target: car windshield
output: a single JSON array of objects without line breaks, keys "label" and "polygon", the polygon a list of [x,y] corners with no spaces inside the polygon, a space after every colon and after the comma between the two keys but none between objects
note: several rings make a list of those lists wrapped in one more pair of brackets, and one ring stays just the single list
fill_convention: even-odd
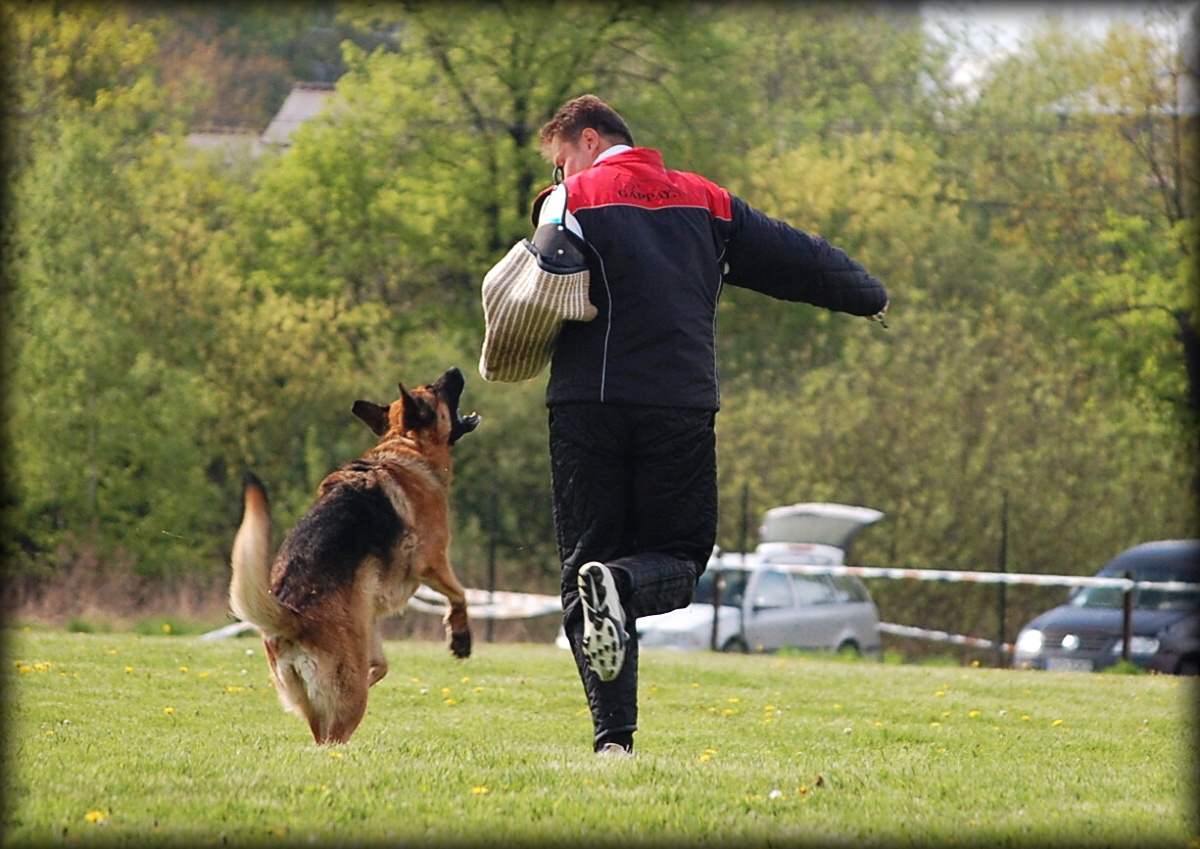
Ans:
[{"label": "car windshield", "polygon": [[740,607],[743,602],[747,583],[748,573],[742,570],[714,570],[710,569],[703,573],[697,583],[693,598],[693,603],[713,604],[713,597],[714,577],[719,574],[723,579],[721,594],[721,606]]},{"label": "car windshield", "polygon": [[[1178,591],[1153,588],[1140,589],[1136,591],[1133,601],[1134,608],[1141,610],[1172,611],[1186,611],[1195,609],[1200,601],[1200,594],[1196,591]],[[1085,608],[1122,608],[1124,604],[1124,591],[1116,587],[1089,587],[1081,590],[1070,599],[1071,606]]]}]

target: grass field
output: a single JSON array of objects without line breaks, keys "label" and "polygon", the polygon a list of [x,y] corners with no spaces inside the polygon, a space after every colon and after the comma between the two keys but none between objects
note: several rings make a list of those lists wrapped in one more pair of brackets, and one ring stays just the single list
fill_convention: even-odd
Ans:
[{"label": "grass field", "polygon": [[259,640],[12,630],[5,633],[6,767],[4,778],[4,844],[189,845],[355,844],[452,846],[590,845],[849,846],[1198,846],[1194,681],[1158,676],[1088,675],[885,664],[793,657],[642,652],[639,756],[618,761],[590,754],[591,721],[568,653],[547,645],[479,644],[469,662],[455,662],[443,646],[426,642],[387,643],[392,673],[373,689],[366,717],[349,745],[314,747],[304,722],[278,708]]}]

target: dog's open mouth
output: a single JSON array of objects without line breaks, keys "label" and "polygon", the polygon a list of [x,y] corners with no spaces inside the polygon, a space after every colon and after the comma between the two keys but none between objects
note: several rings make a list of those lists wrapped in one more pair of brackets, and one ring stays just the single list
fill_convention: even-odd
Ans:
[{"label": "dog's open mouth", "polygon": [[452,367],[443,374],[434,384],[434,391],[441,397],[445,399],[450,411],[452,423],[449,441],[451,446],[462,436],[475,430],[481,422],[481,416],[474,412],[464,417],[460,413],[459,406],[461,395],[465,386],[465,379],[459,367]]}]

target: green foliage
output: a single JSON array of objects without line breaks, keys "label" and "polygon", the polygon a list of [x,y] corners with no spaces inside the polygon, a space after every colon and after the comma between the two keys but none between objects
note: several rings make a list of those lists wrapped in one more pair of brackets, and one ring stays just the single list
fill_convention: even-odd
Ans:
[{"label": "green foliage", "polygon": [[[747,485],[756,516],[769,506],[804,501],[834,501],[875,507],[888,516],[856,543],[854,562],[905,568],[993,570],[1000,547],[1000,520],[1005,492],[1011,502],[1010,570],[1055,574],[1091,574],[1109,556],[1146,538],[1190,536],[1194,531],[1195,506],[1185,452],[1169,419],[1135,396],[1122,397],[1111,373],[1095,369],[1072,339],[1049,340],[1026,310],[1007,307],[950,313],[908,308],[887,332],[863,322],[846,341],[841,360],[765,386],[753,377],[726,381],[718,431],[722,504],[734,505]],[[887,583],[872,586],[885,621],[922,624],[958,633],[992,636],[996,629],[990,590],[981,586]],[[725,549],[736,545],[738,515],[724,510],[719,541]],[[1012,619],[1029,618],[1045,600],[1033,598],[1009,606]],[[1155,532],[1147,533],[1146,516],[1156,516]]]},{"label": "green foliage", "polygon": [[590,718],[569,653],[547,645],[480,645],[469,662],[455,662],[441,643],[391,642],[384,647],[394,670],[373,689],[364,721],[349,744],[316,748],[302,720],[280,711],[258,640],[33,633],[8,634],[1,671],[7,696],[4,833],[19,846],[63,841],[110,846],[285,843],[399,844],[495,846],[714,845],[1039,845],[1183,846],[1196,835],[1192,687],[1162,675],[1137,677],[903,666],[776,657],[642,651],[640,728],[635,759],[605,760],[592,754]]}]

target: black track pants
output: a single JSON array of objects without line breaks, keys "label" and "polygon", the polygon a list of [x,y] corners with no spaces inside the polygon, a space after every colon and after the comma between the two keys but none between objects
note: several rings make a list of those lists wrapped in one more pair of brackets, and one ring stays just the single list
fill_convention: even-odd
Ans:
[{"label": "black track pants", "polygon": [[[717,528],[717,493],[714,415],[711,411],[602,404],[563,404],[549,409],[549,433],[555,521],[562,576],[564,628],[576,661],[592,713],[597,747],[609,735],[636,730],[638,649],[634,619],[686,606],[712,551]],[[625,610],[630,639],[621,673],[611,682],[601,682],[588,667],[582,652],[583,619],[577,584],[579,567],[595,559],[613,568]]]}]

